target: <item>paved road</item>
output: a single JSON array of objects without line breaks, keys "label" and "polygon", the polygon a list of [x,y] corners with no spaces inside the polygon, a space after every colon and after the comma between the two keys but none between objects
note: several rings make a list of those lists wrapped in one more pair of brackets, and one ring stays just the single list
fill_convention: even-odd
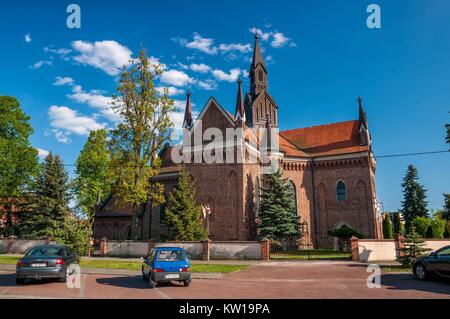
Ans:
[{"label": "paved road", "polygon": [[81,289],[69,289],[65,284],[51,281],[32,283],[22,286],[16,286],[13,272],[5,270],[0,271],[0,298],[167,298],[293,298],[446,298],[450,298],[450,283],[437,281],[423,282],[416,280],[411,274],[383,274],[381,278],[381,289],[367,289],[366,281],[369,274],[364,265],[339,263],[335,264],[325,263],[266,263],[256,265],[246,270],[226,275],[216,279],[198,279],[193,281],[190,287],[174,284],[164,285],[152,290],[147,287],[147,283],[142,280],[140,275],[82,274]]}]

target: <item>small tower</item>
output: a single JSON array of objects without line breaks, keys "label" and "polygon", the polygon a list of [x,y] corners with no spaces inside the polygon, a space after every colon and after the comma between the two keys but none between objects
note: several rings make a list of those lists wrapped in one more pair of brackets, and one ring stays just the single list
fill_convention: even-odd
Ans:
[{"label": "small tower", "polygon": [[235,117],[237,122],[241,122],[243,125],[246,121],[244,103],[242,93],[242,83],[241,79],[238,79],[237,84],[238,82],[238,88],[236,100],[236,104]]},{"label": "small tower", "polygon": [[357,99],[358,103],[359,113],[359,118],[358,123],[359,129],[360,141],[361,145],[366,145],[370,146],[371,142],[371,139],[368,127],[368,123],[365,111],[364,111],[362,103],[362,99],[363,98],[359,97]]},{"label": "small tower", "polygon": [[187,97],[186,106],[185,111],[183,124],[183,128],[190,129],[192,126],[192,109],[190,99],[191,94],[189,90],[186,95]]}]

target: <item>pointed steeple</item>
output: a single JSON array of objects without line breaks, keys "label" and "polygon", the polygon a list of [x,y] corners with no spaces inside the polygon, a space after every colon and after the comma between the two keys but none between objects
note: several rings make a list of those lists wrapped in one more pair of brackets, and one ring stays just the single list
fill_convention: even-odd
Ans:
[{"label": "pointed steeple", "polygon": [[245,115],[245,111],[243,98],[242,93],[242,82],[239,78],[237,82],[238,84],[238,88],[236,101],[236,105],[235,116],[237,120],[241,120],[245,123],[246,120]]},{"label": "pointed steeple", "polygon": [[192,109],[190,99],[191,94],[189,90],[186,95],[187,95],[187,98],[185,111],[183,124],[183,128],[185,128],[190,129],[192,125]]},{"label": "pointed steeple", "polygon": [[259,43],[259,35],[255,31],[255,36],[253,56],[249,74],[250,76],[250,89],[252,94],[257,94],[262,91],[267,89],[267,72],[265,64],[262,56],[261,49]]},{"label": "pointed steeple", "polygon": [[366,114],[363,109],[362,102],[362,98],[360,97],[357,98],[359,109],[359,125],[361,126],[363,124],[367,130],[368,126],[367,121]]}]

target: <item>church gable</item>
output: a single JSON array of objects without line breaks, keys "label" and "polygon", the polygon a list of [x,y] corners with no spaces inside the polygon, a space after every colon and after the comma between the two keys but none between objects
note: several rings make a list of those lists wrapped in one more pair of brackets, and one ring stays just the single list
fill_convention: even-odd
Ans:
[{"label": "church gable", "polygon": [[228,128],[233,128],[235,124],[232,116],[219,104],[215,98],[211,97],[208,101],[204,108],[196,120],[194,124],[193,130],[195,131],[201,121],[202,128],[203,132],[209,128],[216,128],[220,129],[224,134],[227,127]]}]

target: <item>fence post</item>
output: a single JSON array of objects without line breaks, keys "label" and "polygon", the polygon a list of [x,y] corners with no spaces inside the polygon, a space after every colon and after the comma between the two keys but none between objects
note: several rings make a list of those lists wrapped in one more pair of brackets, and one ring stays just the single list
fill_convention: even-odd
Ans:
[{"label": "fence post", "polygon": [[100,254],[101,256],[105,256],[107,252],[107,239],[108,238],[104,237],[101,239],[100,246]]},{"label": "fence post", "polygon": [[8,254],[12,254],[12,248],[15,237],[14,235],[9,235],[11,236],[8,236],[7,248]]},{"label": "fence post", "polygon": [[405,246],[403,240],[404,242],[404,237],[400,235],[395,235],[394,237],[396,244],[396,254],[398,259],[404,255],[403,250]]},{"label": "fence post", "polygon": [[350,240],[351,246],[351,251],[352,261],[358,261],[359,259],[359,254],[358,243],[359,239],[355,236],[352,236]]},{"label": "fence post", "polygon": [[265,260],[266,261],[270,260],[270,241],[266,238],[260,241],[261,247],[261,260]]},{"label": "fence post", "polygon": [[148,252],[150,252],[155,246],[155,241],[153,239],[149,239],[148,242]]},{"label": "fence post", "polygon": [[202,241],[201,241],[203,245],[202,258],[204,260],[210,261],[210,252],[211,240],[207,239]]}]

